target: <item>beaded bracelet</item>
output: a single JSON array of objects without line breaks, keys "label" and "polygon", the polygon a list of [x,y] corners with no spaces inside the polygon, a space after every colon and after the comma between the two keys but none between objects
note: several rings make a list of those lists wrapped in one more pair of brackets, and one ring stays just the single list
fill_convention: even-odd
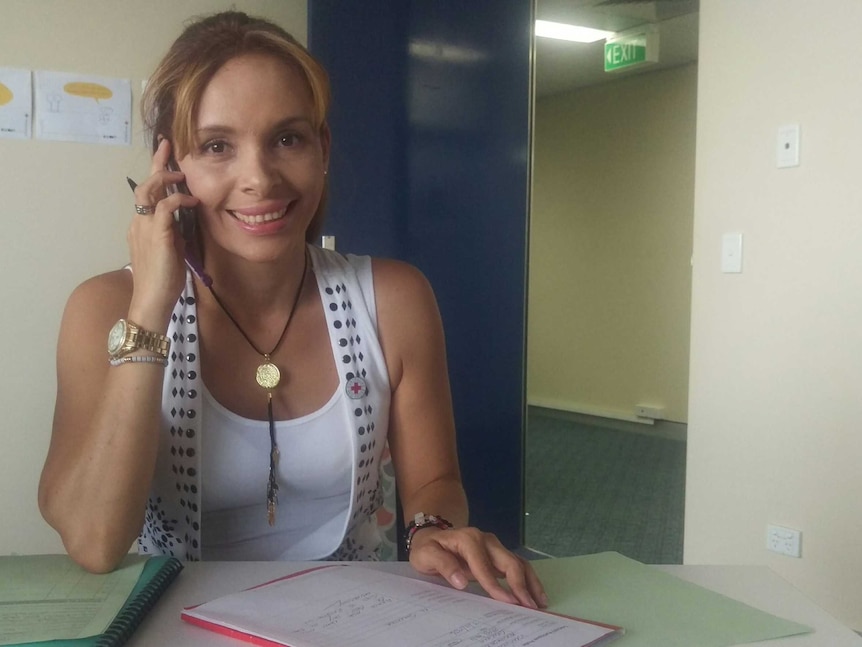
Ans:
[{"label": "beaded bracelet", "polygon": [[160,364],[165,367],[168,365],[168,359],[164,357],[145,355],[134,355],[132,356],[126,356],[109,360],[111,366],[118,366],[129,363],[149,363]]},{"label": "beaded bracelet", "polygon": [[428,527],[436,527],[444,530],[453,528],[453,524],[440,516],[433,515],[429,515],[419,512],[414,517],[414,518],[407,527],[406,539],[405,543],[407,555],[409,555],[413,537],[418,530]]}]

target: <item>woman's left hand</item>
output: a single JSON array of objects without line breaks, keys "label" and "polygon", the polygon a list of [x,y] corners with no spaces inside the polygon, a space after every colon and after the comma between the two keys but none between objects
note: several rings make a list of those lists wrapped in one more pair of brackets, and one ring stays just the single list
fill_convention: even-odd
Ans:
[{"label": "woman's left hand", "polygon": [[[528,561],[507,550],[493,534],[471,527],[444,530],[430,527],[417,532],[412,539],[409,560],[414,569],[423,574],[442,576],[456,589],[464,589],[470,580],[476,580],[490,596],[495,599],[532,608],[547,607],[547,597],[541,583]],[[499,578],[505,578],[508,589],[499,582]]]}]

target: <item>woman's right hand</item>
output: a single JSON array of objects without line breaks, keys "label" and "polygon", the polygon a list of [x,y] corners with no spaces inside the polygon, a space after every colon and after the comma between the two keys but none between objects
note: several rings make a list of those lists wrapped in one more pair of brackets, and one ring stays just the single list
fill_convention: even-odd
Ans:
[{"label": "woman's right hand", "polygon": [[69,555],[86,569],[99,573],[115,569],[141,530],[158,454],[161,420],[161,401],[165,368],[158,363],[140,363],[111,366],[106,355],[106,337],[118,318],[126,318],[146,330],[165,333],[171,313],[185,282],[184,242],[173,220],[173,211],[181,206],[195,207],[199,200],[183,194],[167,195],[167,186],[184,178],[182,173],[166,171],[171,145],[163,140],[153,157],[151,175],[135,189],[135,204],[154,208],[153,214],[134,214],[127,234],[133,272],[119,270],[91,278],[77,287],[67,303],[60,329],[57,360],[57,393],[51,442],[40,482],[39,505],[45,520],[58,531]]},{"label": "woman's right hand", "polygon": [[163,138],[152,158],[151,175],[135,188],[135,205],[155,207],[155,213],[146,215],[134,214],[127,236],[133,273],[134,290],[129,310],[129,319],[149,329],[162,330],[166,327],[169,316],[183,288],[185,279],[185,243],[175,223],[173,213],[180,207],[195,207],[200,202],[195,197],[178,192],[168,195],[167,186],[184,180],[184,173],[166,169],[171,156],[171,143]]}]

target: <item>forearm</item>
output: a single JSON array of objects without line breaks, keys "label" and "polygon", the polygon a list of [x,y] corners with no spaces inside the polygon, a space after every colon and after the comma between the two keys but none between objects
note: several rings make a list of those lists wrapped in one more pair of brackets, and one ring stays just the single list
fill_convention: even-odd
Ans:
[{"label": "forearm", "polygon": [[39,500],[43,516],[59,533],[70,555],[89,570],[100,571],[111,570],[128,550],[140,530],[153,475],[158,446],[161,391],[164,369],[157,364],[128,364],[110,368],[103,395],[87,429],[75,432],[75,438],[52,449],[43,471]]}]

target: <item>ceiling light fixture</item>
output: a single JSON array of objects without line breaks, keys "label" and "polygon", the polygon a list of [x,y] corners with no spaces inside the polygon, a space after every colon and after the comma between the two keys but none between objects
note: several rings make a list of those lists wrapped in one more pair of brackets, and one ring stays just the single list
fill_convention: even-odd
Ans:
[{"label": "ceiling light fixture", "polygon": [[536,20],[535,25],[535,30],[536,36],[565,40],[584,43],[592,43],[612,36],[614,32],[595,29],[576,25],[540,20]]}]

